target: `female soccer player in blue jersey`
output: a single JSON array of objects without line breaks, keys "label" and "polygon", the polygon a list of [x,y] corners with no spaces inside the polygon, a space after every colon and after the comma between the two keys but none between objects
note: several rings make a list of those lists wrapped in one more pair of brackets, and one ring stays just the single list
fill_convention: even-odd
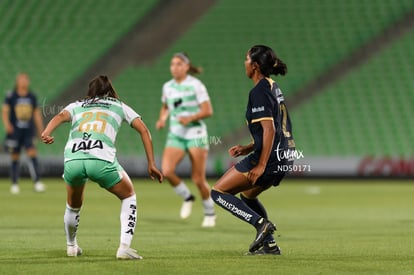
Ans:
[{"label": "female soccer player in blue jersey", "polygon": [[182,219],[188,218],[191,213],[194,197],[182,179],[178,177],[175,171],[177,166],[184,157],[188,152],[192,165],[192,179],[199,190],[201,196],[204,209],[204,219],[202,223],[202,227],[215,227],[215,218],[214,204],[210,196],[210,187],[207,182],[205,172],[208,153],[208,143],[207,128],[203,120],[212,115],[212,108],[207,90],[201,81],[190,74],[200,73],[200,69],[192,66],[188,56],[184,53],[178,53],[173,56],[170,65],[170,69],[173,79],[164,84],[162,94],[162,105],[159,119],[156,124],[157,130],[164,127],[169,116],[169,131],[162,161],[162,169],[163,173],[168,180],[175,191],[183,200],[180,215]]},{"label": "female soccer player in blue jersey", "polygon": [[79,256],[83,252],[78,245],[76,235],[79,222],[80,212],[83,201],[83,194],[86,181],[90,179],[118,197],[122,201],[120,218],[121,228],[120,245],[115,256],[119,259],[143,259],[134,249],[130,248],[136,224],[137,212],[136,197],[133,185],[128,175],[119,164],[116,158],[115,140],[122,121],[126,122],[140,134],[145,149],[148,162],[148,173],[152,179],[156,178],[162,183],[163,177],[155,164],[150,133],[140,116],[127,105],[120,100],[107,76],[97,76],[89,84],[88,94],[85,99],[70,104],[51,120],[42,134],[42,141],[47,144],[55,142],[52,134],[55,129],[64,122],[71,122],[71,128],[64,153],[65,160],[63,177],[67,185],[67,204],[64,218],[64,222],[67,241],[67,256]]},{"label": "female soccer player in blue jersey", "polygon": [[[286,75],[287,67],[275,54],[271,48],[262,45],[258,45],[251,48],[248,52],[244,63],[247,76],[252,80],[255,86],[250,92],[247,105],[246,116],[249,130],[253,138],[253,142],[245,146],[237,145],[229,148],[229,154],[233,157],[248,155],[223,175],[214,186],[211,194],[214,202],[240,219],[253,225],[257,231],[256,237],[249,249],[251,254],[280,254],[280,250],[272,235],[276,229],[274,224],[268,221],[266,210],[257,197],[264,191],[273,186],[279,185],[285,174],[286,169],[279,170],[279,166],[289,166],[293,164],[293,160],[285,158],[295,147],[291,124],[282,93],[277,84],[271,79],[269,75]],[[241,192],[240,199],[234,195]]]},{"label": "female soccer player in blue jersey", "polygon": [[7,94],[2,109],[2,119],[7,134],[5,144],[6,150],[10,153],[11,159],[11,167],[10,171],[12,183],[10,190],[11,194],[18,194],[20,190],[18,183],[18,166],[22,147],[24,147],[29,158],[28,166],[30,174],[34,183],[34,190],[37,192],[45,192],[45,185],[40,182],[37,152],[34,142],[35,137],[43,131],[43,122],[40,109],[35,95],[30,89],[30,80],[28,75],[24,73],[19,73],[16,78],[16,85],[14,90]]}]

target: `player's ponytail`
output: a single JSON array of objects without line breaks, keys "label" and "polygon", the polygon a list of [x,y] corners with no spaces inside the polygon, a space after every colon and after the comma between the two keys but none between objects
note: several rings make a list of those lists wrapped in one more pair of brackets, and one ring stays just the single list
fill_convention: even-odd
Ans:
[{"label": "player's ponytail", "polygon": [[86,99],[90,99],[108,97],[119,99],[118,95],[113,87],[112,83],[106,75],[99,75],[91,80],[89,83],[89,86],[87,95]]},{"label": "player's ponytail", "polygon": [[271,74],[278,75],[285,75],[287,72],[287,65],[280,59],[276,57],[275,64],[273,65],[273,69],[271,73]]},{"label": "player's ponytail", "polygon": [[202,67],[198,67],[193,65],[190,60],[188,54],[184,52],[180,52],[173,55],[173,57],[175,57],[179,58],[185,63],[189,65],[189,69],[187,73],[194,75],[202,73],[203,71]]},{"label": "player's ponytail", "polygon": [[265,77],[269,77],[271,75],[285,75],[287,72],[287,65],[280,59],[279,59],[271,48],[263,45],[256,45],[251,48],[248,53],[250,57],[252,63],[256,63],[259,67],[260,71]]},{"label": "player's ponytail", "polygon": [[190,65],[188,72],[189,74],[194,75],[201,74],[203,71],[202,67],[197,67],[191,64]]}]

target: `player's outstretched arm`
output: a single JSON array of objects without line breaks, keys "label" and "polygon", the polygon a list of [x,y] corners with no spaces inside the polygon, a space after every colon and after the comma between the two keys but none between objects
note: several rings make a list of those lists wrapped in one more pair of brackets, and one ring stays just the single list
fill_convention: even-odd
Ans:
[{"label": "player's outstretched arm", "polygon": [[198,121],[209,117],[213,115],[213,109],[210,101],[207,101],[203,102],[199,105],[200,109],[200,111],[199,112],[195,114],[190,116],[180,117],[178,119],[181,124],[185,126],[192,122]]},{"label": "player's outstretched arm", "polygon": [[54,138],[55,137],[51,136],[54,130],[60,125],[65,122],[69,122],[71,118],[70,114],[68,111],[64,110],[52,118],[41,135],[41,139],[44,143],[48,144],[52,144],[54,142]]},{"label": "player's outstretched arm", "polygon": [[160,183],[163,181],[163,176],[162,174],[156,166],[153,151],[153,146],[150,132],[145,124],[140,118],[137,118],[132,121],[131,126],[140,134],[144,147],[145,150],[148,163],[148,171],[150,176],[153,181],[156,177]]},{"label": "player's outstretched arm", "polygon": [[2,109],[2,119],[5,129],[6,133],[9,134],[13,133],[13,129],[14,130],[9,118],[10,107],[11,106],[7,104],[3,104]]},{"label": "player's outstretched arm", "polygon": [[232,147],[228,150],[228,152],[230,156],[235,158],[241,156],[246,155],[252,152],[253,150],[253,143],[251,143],[249,144],[244,146],[242,145],[236,145]]},{"label": "player's outstretched arm", "polygon": [[40,136],[44,129],[44,126],[41,111],[39,107],[35,108],[33,115],[34,122],[39,136]]},{"label": "player's outstretched arm", "polygon": [[163,103],[163,105],[161,107],[158,121],[156,123],[156,129],[159,130],[165,127],[166,120],[168,119],[169,113],[169,112],[167,104]]}]

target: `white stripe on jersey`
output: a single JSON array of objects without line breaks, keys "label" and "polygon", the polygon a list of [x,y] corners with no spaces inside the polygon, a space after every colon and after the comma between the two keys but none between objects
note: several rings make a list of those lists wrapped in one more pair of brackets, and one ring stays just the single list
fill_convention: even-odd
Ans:
[{"label": "white stripe on jersey", "polygon": [[[188,75],[185,80],[180,83],[178,83],[173,79],[167,82],[163,85],[162,102],[168,105],[168,108],[170,112],[170,123],[169,132],[184,139],[193,139],[207,136],[207,128],[205,123],[200,119],[198,125],[188,126],[184,126],[179,123],[178,118],[193,115],[199,111],[200,104],[210,100],[207,90],[203,83],[198,79],[190,75]],[[181,108],[178,112],[174,102],[177,99],[182,99],[180,102],[180,107],[192,107],[191,110],[182,110],[186,108]],[[199,108],[192,108],[197,107]]]},{"label": "white stripe on jersey", "polygon": [[[115,99],[109,98],[102,98],[92,103],[87,108],[84,101],[78,101],[67,106],[63,109],[70,113],[72,118],[72,124],[68,140],[65,149],[65,161],[77,159],[95,158],[113,162],[116,154],[115,141],[117,133],[124,119],[130,125],[135,118],[141,118],[134,110],[127,105]],[[77,138],[83,131],[88,136],[85,138]],[[93,133],[99,136],[99,139],[94,139]],[[101,113],[105,114],[100,117],[95,113]],[[112,124],[107,120],[113,120]],[[83,117],[86,113],[90,114]]]},{"label": "white stripe on jersey", "polygon": [[[65,147],[65,152],[69,151],[73,153],[73,149],[77,152],[81,152],[85,155],[87,155],[91,157],[91,158],[95,158],[109,161],[112,160],[112,162],[115,158],[116,153],[116,149],[109,146],[106,143],[102,142],[102,148],[97,147],[92,149],[84,150],[80,149],[84,146],[86,146],[90,145],[93,147],[94,145],[97,146],[97,140],[89,139],[91,140],[86,141],[80,138],[76,138],[69,141],[68,141]],[[68,161],[75,159],[79,159],[77,158],[72,158],[69,156],[65,156],[65,162]]]}]

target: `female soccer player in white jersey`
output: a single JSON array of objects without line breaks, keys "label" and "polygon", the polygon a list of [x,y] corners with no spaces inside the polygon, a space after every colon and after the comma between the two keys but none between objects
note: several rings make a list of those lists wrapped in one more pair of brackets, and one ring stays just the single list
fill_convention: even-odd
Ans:
[{"label": "female soccer player in white jersey", "polygon": [[178,177],[175,171],[177,166],[188,152],[192,165],[192,180],[196,185],[199,190],[201,196],[204,209],[204,219],[202,223],[202,227],[214,227],[216,218],[214,208],[214,204],[211,198],[210,193],[211,189],[207,182],[205,173],[209,144],[208,145],[207,129],[203,119],[210,117],[213,112],[208,93],[206,88],[200,80],[191,75],[202,72],[199,68],[192,66],[188,56],[184,53],[177,53],[172,57],[170,65],[170,71],[173,78],[163,85],[162,98],[162,105],[159,118],[156,124],[157,130],[164,127],[169,116],[169,131],[162,161],[162,169],[163,173],[179,196],[184,200],[181,210],[180,215],[183,220],[190,216],[194,200],[194,196],[190,191],[182,179]]},{"label": "female soccer player in white jersey", "polygon": [[161,183],[164,178],[155,165],[151,137],[149,131],[137,113],[121,101],[107,76],[97,76],[89,84],[89,89],[86,98],[68,105],[50,121],[41,136],[43,143],[50,144],[54,142],[52,134],[55,129],[64,122],[71,122],[71,128],[64,153],[65,160],[63,177],[67,185],[67,204],[64,219],[64,223],[67,241],[67,256],[81,256],[82,250],[78,245],[76,236],[79,222],[80,212],[83,201],[83,194],[86,181],[90,179],[118,197],[122,202],[120,215],[121,227],[120,245],[115,256],[119,259],[143,259],[130,246],[135,229],[137,214],[136,197],[133,185],[129,177],[116,160],[115,138],[122,122],[125,121],[140,134],[145,149],[148,162],[148,171],[151,178],[157,178]]}]

